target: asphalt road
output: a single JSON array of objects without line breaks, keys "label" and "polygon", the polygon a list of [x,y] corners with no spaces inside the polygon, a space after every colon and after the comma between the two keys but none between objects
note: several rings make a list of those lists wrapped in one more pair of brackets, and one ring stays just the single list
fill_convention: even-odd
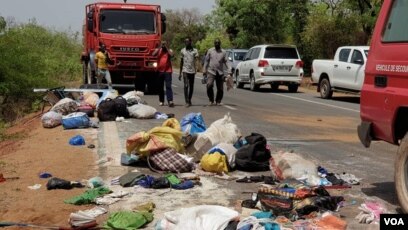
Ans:
[{"label": "asphalt road", "polygon": [[[226,113],[230,113],[233,121],[237,124],[244,136],[254,132],[264,135],[274,148],[295,152],[335,173],[351,173],[362,179],[361,185],[355,186],[350,190],[340,193],[350,199],[361,201],[374,198],[383,201],[391,209],[396,210],[398,202],[395,193],[393,180],[394,160],[397,147],[383,142],[374,142],[369,149],[364,148],[358,139],[356,129],[360,121],[359,112],[359,97],[355,95],[335,94],[333,100],[324,100],[320,98],[318,93],[310,89],[300,88],[298,93],[289,93],[286,87],[281,86],[278,92],[272,92],[269,86],[264,86],[257,92],[250,91],[248,84],[242,89],[234,89],[224,92],[224,98],[221,106],[208,106],[208,102],[205,85],[201,84],[201,73],[196,76],[194,95],[192,100],[193,106],[185,108],[183,85],[178,79],[178,75],[173,73],[173,86],[175,107],[171,108],[167,106],[159,107],[158,95],[145,95],[143,99],[150,105],[165,113],[173,113],[179,119],[190,112],[201,112],[208,127],[214,121],[223,117]],[[107,177],[131,170],[120,167],[118,153],[125,151],[125,139],[136,132],[150,129],[161,124],[164,120],[142,120],[130,119],[125,122],[107,122],[102,124],[98,134],[99,142],[99,152],[101,157],[110,157],[116,159],[106,167],[100,167],[101,176]],[[226,186],[233,190],[243,190],[237,183],[217,182],[222,186]],[[357,205],[347,212],[346,216],[351,221],[358,212]],[[238,196],[243,198],[242,194]]]}]

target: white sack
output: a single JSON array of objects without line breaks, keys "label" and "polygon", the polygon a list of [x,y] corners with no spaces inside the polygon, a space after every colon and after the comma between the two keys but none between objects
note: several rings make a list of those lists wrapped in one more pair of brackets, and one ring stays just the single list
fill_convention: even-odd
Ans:
[{"label": "white sack", "polygon": [[70,98],[63,98],[54,105],[51,110],[52,111],[59,113],[63,115],[67,115],[69,114],[77,111],[79,104],[79,103]]},{"label": "white sack", "polygon": [[148,105],[141,104],[138,104],[128,107],[128,109],[130,117],[142,119],[149,119],[154,118],[154,116],[157,111],[155,108]]},{"label": "white sack", "polygon": [[229,222],[234,219],[239,218],[239,213],[231,209],[225,207],[213,205],[202,205],[189,208],[183,208],[173,211],[164,213],[164,219],[162,219],[160,223],[161,229],[166,230],[183,230],[187,229],[202,230],[221,230],[225,229]]},{"label": "white sack", "polygon": [[62,121],[62,115],[58,113],[53,111],[49,111],[43,115],[41,119],[43,127],[46,128],[51,128],[55,127],[59,125],[61,125]]}]

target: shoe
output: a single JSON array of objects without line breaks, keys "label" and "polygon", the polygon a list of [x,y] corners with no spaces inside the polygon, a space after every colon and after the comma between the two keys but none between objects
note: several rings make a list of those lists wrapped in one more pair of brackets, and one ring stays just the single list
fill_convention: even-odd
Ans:
[{"label": "shoe", "polygon": [[214,106],[216,104],[214,102],[210,102],[209,105],[210,106]]},{"label": "shoe", "polygon": [[164,103],[162,102],[159,103],[160,106],[164,106]]},{"label": "shoe", "polygon": [[187,107],[190,107],[190,104],[188,103],[186,103],[185,106],[185,107],[189,108]]},{"label": "shoe", "polygon": [[216,104],[217,106],[221,106],[222,105],[221,102],[217,102]]},{"label": "shoe", "polygon": [[236,180],[237,183],[250,183],[253,182],[249,179],[251,178],[246,177],[239,179]]},{"label": "shoe", "polygon": [[174,107],[174,104],[171,100],[169,103],[169,107]]}]

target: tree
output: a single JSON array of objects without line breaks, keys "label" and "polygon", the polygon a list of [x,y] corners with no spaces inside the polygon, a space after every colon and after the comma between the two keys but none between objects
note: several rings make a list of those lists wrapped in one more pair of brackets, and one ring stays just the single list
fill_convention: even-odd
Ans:
[{"label": "tree", "polygon": [[289,17],[288,10],[289,3],[285,0],[217,0],[216,2],[217,8],[215,12],[216,16],[221,20],[234,45],[237,47],[250,47],[256,44],[267,43],[281,43],[286,40],[288,32]]},{"label": "tree", "polygon": [[171,48],[175,51],[176,59],[173,63],[177,65],[178,63],[179,52],[184,46],[184,41],[186,37],[191,37],[194,43],[201,40],[205,37],[209,27],[205,25],[205,17],[200,13],[198,9],[194,8],[192,9],[172,10],[168,10],[165,12],[167,19],[168,29],[166,33],[164,34],[163,39],[169,42]]},{"label": "tree", "polygon": [[209,32],[205,38],[197,43],[197,48],[200,54],[203,55],[204,55],[209,48],[214,47],[214,40],[217,38],[221,40],[221,46],[224,48],[228,48],[232,47],[232,44],[229,39],[227,34],[225,32],[219,31],[211,31],[213,32]]},{"label": "tree", "polygon": [[0,16],[0,32],[4,30],[6,27],[6,22],[4,18],[5,17]]}]

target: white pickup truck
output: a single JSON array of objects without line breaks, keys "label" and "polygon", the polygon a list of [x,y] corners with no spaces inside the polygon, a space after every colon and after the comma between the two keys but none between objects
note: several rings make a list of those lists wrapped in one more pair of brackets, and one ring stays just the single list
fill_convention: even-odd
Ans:
[{"label": "white pickup truck", "polygon": [[369,46],[345,46],[343,47],[339,47],[336,52],[333,60],[314,60],[312,64],[312,80],[313,84],[317,84],[317,92],[320,92],[321,97],[325,99],[331,98],[334,91],[360,92],[364,81],[364,75],[365,67],[369,50]]}]

